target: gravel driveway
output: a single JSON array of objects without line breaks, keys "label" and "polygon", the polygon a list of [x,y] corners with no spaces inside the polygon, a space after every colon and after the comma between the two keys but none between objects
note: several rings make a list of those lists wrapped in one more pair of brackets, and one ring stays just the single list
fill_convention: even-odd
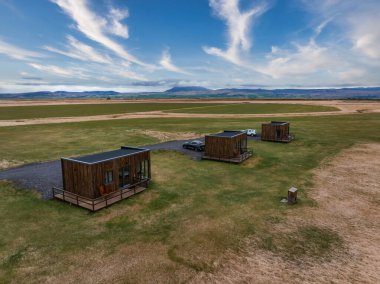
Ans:
[{"label": "gravel driveway", "polygon": [[[34,190],[41,194],[42,198],[47,199],[52,199],[52,187],[57,187],[62,188],[61,164],[60,160],[46,162],[29,164],[18,167],[0,171],[0,180],[8,180],[13,182],[17,187],[29,190]],[[182,148],[182,144],[187,141],[192,141],[190,140],[177,140],[175,141],[170,141],[151,145],[143,146],[143,148],[147,148],[153,150],[174,150],[185,154],[196,160],[200,160],[203,153],[184,149]],[[198,140],[204,140],[203,138]]]},{"label": "gravel driveway", "polygon": [[[58,160],[40,163],[33,163],[2,171],[0,171],[0,180],[8,180],[13,182],[17,187],[29,190],[37,191],[45,199],[52,199],[52,187],[62,188],[61,164],[60,160]],[[200,160],[202,156],[202,153],[182,148],[182,144],[187,141],[191,141],[195,139],[189,140],[178,140],[165,142],[144,146],[141,147],[153,150],[172,150],[180,152],[189,156],[195,160]],[[248,137],[249,140],[259,140],[260,136],[255,137]],[[196,140],[204,141],[204,138],[200,138]]]}]

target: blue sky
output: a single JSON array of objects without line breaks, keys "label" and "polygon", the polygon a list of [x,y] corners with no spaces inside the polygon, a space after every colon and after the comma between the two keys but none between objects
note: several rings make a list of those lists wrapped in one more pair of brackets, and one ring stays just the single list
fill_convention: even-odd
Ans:
[{"label": "blue sky", "polygon": [[380,0],[169,0],[0,0],[0,93],[54,90],[81,91],[85,90],[148,91],[161,91],[176,85],[196,85],[211,88],[238,87],[251,88],[299,88],[365,86],[380,86]]}]

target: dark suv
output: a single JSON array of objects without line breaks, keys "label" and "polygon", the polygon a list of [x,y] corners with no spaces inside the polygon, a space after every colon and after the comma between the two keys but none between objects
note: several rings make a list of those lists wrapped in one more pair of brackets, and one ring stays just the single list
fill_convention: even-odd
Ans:
[{"label": "dark suv", "polygon": [[205,146],[203,142],[199,140],[193,140],[195,141],[186,142],[183,144],[183,148],[197,151],[204,151]]}]

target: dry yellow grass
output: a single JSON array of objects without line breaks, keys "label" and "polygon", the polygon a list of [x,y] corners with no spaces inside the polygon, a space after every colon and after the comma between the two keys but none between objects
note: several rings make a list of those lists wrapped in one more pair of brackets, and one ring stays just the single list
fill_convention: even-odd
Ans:
[{"label": "dry yellow grass", "polygon": [[380,283],[380,213],[378,209],[380,202],[379,196],[380,190],[379,176],[380,172],[380,144],[365,144],[356,146],[341,153],[334,159],[327,161],[315,171],[315,187],[310,196],[318,203],[316,207],[293,210],[287,217],[285,222],[274,226],[273,230],[281,234],[295,234],[297,228],[305,226],[314,226],[336,232],[343,240],[343,248],[331,248],[331,252],[321,257],[307,256],[298,259],[287,258],[283,253],[270,252],[256,247],[254,240],[248,240],[244,252],[237,254],[233,252],[226,255],[220,268],[214,273],[203,273],[198,275],[193,279],[194,283],[325,283]]},{"label": "dry yellow grass", "polygon": [[200,137],[201,135],[191,132],[169,132],[153,130],[148,130],[130,129],[132,130],[128,130],[125,132],[132,134],[140,134],[155,138],[159,140],[160,141],[181,140],[192,139]]}]

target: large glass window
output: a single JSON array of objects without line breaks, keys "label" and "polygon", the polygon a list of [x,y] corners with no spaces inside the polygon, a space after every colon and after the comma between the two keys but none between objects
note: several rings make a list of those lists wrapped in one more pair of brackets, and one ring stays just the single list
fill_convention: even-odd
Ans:
[{"label": "large glass window", "polygon": [[127,165],[125,166],[120,168],[119,171],[119,187],[124,187],[130,184],[130,170],[129,165]]},{"label": "large glass window", "polygon": [[138,176],[140,180],[145,179],[147,179],[149,174],[149,161],[147,160],[142,160],[144,161],[140,161],[139,165]]},{"label": "large glass window", "polygon": [[104,182],[105,184],[109,184],[113,182],[113,172],[112,170],[108,170],[107,172],[106,170]]}]

